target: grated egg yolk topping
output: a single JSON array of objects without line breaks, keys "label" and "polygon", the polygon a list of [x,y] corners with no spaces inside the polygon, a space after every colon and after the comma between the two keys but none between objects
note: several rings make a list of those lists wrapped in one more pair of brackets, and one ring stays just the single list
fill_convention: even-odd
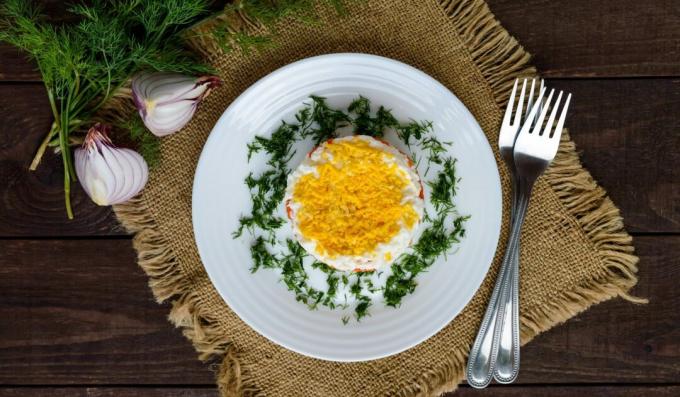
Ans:
[{"label": "grated egg yolk topping", "polygon": [[395,164],[394,155],[372,146],[365,140],[328,141],[323,146],[324,150],[321,155],[323,162],[316,166],[316,172],[307,173],[298,180],[293,189],[293,200],[300,205],[296,215],[300,231],[304,237],[316,241],[318,251],[333,258],[342,255],[360,255],[373,252],[377,245],[388,242],[405,227],[410,228],[418,221],[418,214],[411,204],[404,202],[404,190],[410,182],[407,173]]}]

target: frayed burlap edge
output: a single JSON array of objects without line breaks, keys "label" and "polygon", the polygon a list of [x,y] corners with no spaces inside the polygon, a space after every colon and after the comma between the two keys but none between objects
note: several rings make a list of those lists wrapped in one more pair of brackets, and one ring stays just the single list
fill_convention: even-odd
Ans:
[{"label": "frayed burlap edge", "polygon": [[224,396],[255,396],[258,391],[254,386],[253,379],[241,367],[237,353],[211,313],[205,306],[188,278],[183,274],[175,256],[164,237],[157,228],[150,211],[145,202],[139,197],[114,207],[117,218],[129,232],[134,233],[133,246],[137,252],[139,265],[149,277],[149,285],[157,302],[161,303],[171,300],[172,307],[168,318],[174,325],[182,330],[183,335],[191,341],[198,352],[200,360],[208,362],[222,360],[217,373],[217,385]]},{"label": "frayed burlap edge", "polygon": [[[544,176],[567,211],[577,219],[586,237],[597,249],[603,270],[590,280],[570,290],[556,293],[551,301],[539,306],[521,309],[522,342],[526,343],[538,334],[574,316],[594,304],[619,296],[633,302],[642,303],[646,300],[631,297],[628,292],[637,282],[637,257],[633,255],[632,238],[626,233],[619,211],[581,164],[572,141],[564,134],[558,156]],[[146,204],[139,198],[113,208],[119,220],[130,232],[136,233],[133,242],[138,254],[139,264],[150,278],[149,284],[158,303],[172,299],[172,307],[169,318],[195,346],[202,360],[223,359],[216,376],[219,388],[223,396],[262,396],[251,376],[240,365],[237,353],[203,304],[186,277],[182,273],[175,257],[164,238],[157,228]],[[512,36],[503,28],[483,0],[440,0],[441,4],[468,48],[470,55],[491,89],[499,107],[507,102],[510,89],[515,77],[536,77],[536,70],[529,64],[530,56]],[[402,396],[436,396],[454,389],[462,381],[469,347],[454,351],[449,362],[442,368],[432,369],[403,385],[397,393]],[[222,51],[206,35],[200,34],[190,38],[201,50],[202,55],[211,58]],[[244,19],[241,26],[247,29],[260,29],[256,24]],[[194,30],[204,32],[209,23]]]}]

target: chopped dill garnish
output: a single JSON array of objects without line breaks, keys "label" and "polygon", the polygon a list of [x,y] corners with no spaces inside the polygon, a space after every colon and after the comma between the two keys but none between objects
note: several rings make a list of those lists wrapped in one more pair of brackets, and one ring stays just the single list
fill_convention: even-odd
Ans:
[{"label": "chopped dill garnish", "polygon": [[283,225],[284,220],[280,217],[274,214],[284,197],[286,188],[287,178],[289,172],[287,168],[281,168],[279,169],[271,169],[264,172],[258,177],[253,177],[252,173],[246,177],[245,182],[251,193],[252,209],[250,215],[241,217],[239,221],[239,227],[233,234],[234,237],[240,237],[244,229],[248,229],[253,233],[256,226],[262,230],[272,233],[277,229]]},{"label": "chopped dill garnish", "polygon": [[350,293],[354,296],[358,303],[355,307],[355,317],[358,322],[364,317],[368,315],[368,308],[373,304],[369,296],[363,294],[364,289],[363,282],[363,277],[371,273],[372,272],[357,272],[353,274],[357,277],[356,278],[354,283],[350,285]]},{"label": "chopped dill garnish", "polygon": [[[244,181],[251,193],[252,207],[250,214],[241,217],[239,227],[232,235],[239,238],[246,229],[254,240],[250,250],[253,260],[252,273],[264,267],[280,269],[282,282],[294,293],[296,300],[313,309],[323,306],[332,309],[348,309],[347,293],[354,298],[354,318],[359,321],[368,315],[373,302],[369,294],[382,293],[385,305],[398,308],[405,296],[414,292],[417,286],[417,276],[428,269],[439,256],[448,254],[465,234],[464,224],[468,217],[458,215],[454,203],[458,181],[455,168],[456,160],[447,155],[448,142],[441,142],[434,136],[432,122],[415,120],[401,125],[388,110],[381,106],[373,116],[370,101],[362,96],[353,101],[345,112],[330,108],[323,97],[313,96],[296,114],[294,123],[282,122],[270,137],[256,136],[247,147],[249,161],[256,153],[266,154],[268,168],[259,175],[249,174]],[[423,220],[424,230],[409,252],[401,255],[391,266],[391,272],[383,286],[376,286],[370,276],[377,272],[342,272],[314,259],[310,267],[325,274],[326,289],[311,287],[304,260],[309,256],[299,243],[291,239],[285,241],[285,250],[275,255],[270,249],[278,245],[275,233],[283,224],[284,220],[276,214],[283,201],[290,171],[289,162],[294,154],[293,145],[298,140],[309,139],[317,145],[336,136],[336,129],[352,124],[355,133],[381,137],[390,127],[409,148],[417,147],[427,159],[427,172],[433,164],[437,164],[437,173],[425,183],[431,190],[429,197],[436,214],[426,214]],[[345,290],[344,303],[338,303],[338,293]],[[342,321],[346,325],[351,318],[343,314]]]},{"label": "chopped dill garnish", "polygon": [[255,242],[251,247],[251,255],[253,259],[253,265],[250,270],[254,274],[260,267],[269,268],[274,268],[279,266],[279,260],[273,255],[268,251],[266,242],[262,236],[258,236]]},{"label": "chopped dill garnish", "polygon": [[263,150],[269,155],[269,159],[267,163],[272,166],[277,166],[282,164],[286,164],[292,155],[291,150],[292,145],[297,139],[297,130],[293,125],[283,122],[277,130],[272,134],[271,138],[267,138],[260,136],[256,136],[253,142],[247,144],[248,152],[248,160],[250,160],[253,154],[257,153]]},{"label": "chopped dill garnish", "polygon": [[[439,256],[446,255],[465,234],[464,224],[470,216],[455,216],[455,207],[453,201],[456,191],[458,179],[455,172],[455,159],[447,157],[442,160],[442,168],[433,180],[427,182],[431,189],[430,200],[437,213],[435,219],[428,215],[424,218],[428,225],[412,248],[414,253],[402,255],[392,266],[392,273],[387,279],[384,291],[385,304],[394,307],[399,306],[403,297],[413,292],[417,286],[416,279],[417,275],[427,270]],[[451,226],[447,227],[446,221],[454,216]]]},{"label": "chopped dill garnish", "polygon": [[402,125],[397,128],[397,133],[400,139],[406,144],[409,149],[411,148],[411,139],[413,138],[416,142],[421,140],[423,136],[431,132],[433,128],[432,122],[428,121],[419,122],[412,119],[409,123]]},{"label": "chopped dill garnish", "polygon": [[294,292],[296,296],[296,300],[306,304],[311,310],[315,309],[323,298],[323,292],[315,289],[307,284],[308,276],[303,266],[303,260],[307,255],[303,247],[297,242],[290,239],[286,241],[289,252],[283,256],[281,260],[282,278],[288,289]]},{"label": "chopped dill garnish", "polygon": [[395,128],[399,126],[398,122],[391,112],[382,106],[379,107],[375,117],[371,117],[370,101],[366,98],[361,96],[349,104],[348,111],[357,115],[353,120],[356,133],[376,137],[383,137],[387,128]]},{"label": "chopped dill garnish", "polygon": [[[422,262],[421,258],[414,254],[408,254],[403,256],[400,260],[392,265],[392,273],[386,281],[384,293],[385,304],[389,306],[396,307],[400,304],[403,297],[413,292],[418,284],[415,281],[415,276],[430,265]],[[412,271],[404,270],[407,265]]]},{"label": "chopped dill garnish", "polygon": [[447,146],[451,144],[448,142],[442,142],[435,138],[430,136],[424,138],[420,143],[421,148],[425,151],[427,151],[427,157],[428,165],[433,163],[437,164],[441,164],[444,160],[443,155],[447,153],[446,145]]},{"label": "chopped dill garnish", "polygon": [[[341,111],[332,109],[325,103],[325,98],[316,96],[311,96],[312,101],[311,114],[311,120],[318,125],[314,128],[309,128],[301,130],[301,136],[304,138],[311,137],[316,145],[329,139],[336,137],[336,130],[347,125],[352,121],[348,115]],[[303,119],[301,123],[307,122],[310,116],[308,112],[302,115]]]},{"label": "chopped dill garnish", "polygon": [[433,180],[426,182],[431,189],[430,200],[437,211],[452,208],[454,205],[452,200],[456,193],[456,189],[458,180],[455,173],[455,160],[447,157],[443,162],[443,169],[436,176]]}]

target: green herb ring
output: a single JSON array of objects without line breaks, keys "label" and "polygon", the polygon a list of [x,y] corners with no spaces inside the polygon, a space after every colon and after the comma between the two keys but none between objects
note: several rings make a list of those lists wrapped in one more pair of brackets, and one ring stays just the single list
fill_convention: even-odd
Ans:
[{"label": "green herb ring", "polygon": [[[465,234],[465,222],[470,217],[458,215],[454,201],[459,180],[456,174],[455,159],[449,156],[446,147],[452,143],[439,141],[434,135],[431,123],[413,121],[403,124],[397,121],[390,111],[381,105],[373,116],[368,98],[359,97],[350,104],[346,112],[330,108],[323,97],[311,96],[311,101],[298,111],[293,123],[282,122],[269,138],[258,136],[247,146],[249,162],[254,154],[262,152],[267,156],[267,169],[256,176],[251,172],[244,180],[251,194],[252,208],[250,214],[241,217],[232,238],[252,238],[251,253],[253,261],[251,273],[263,268],[280,270],[283,284],[295,295],[296,300],[305,304],[312,310],[322,306],[332,310],[352,309],[357,322],[367,315],[376,295],[381,295],[384,305],[397,308],[405,296],[414,292],[417,286],[417,276],[431,267],[437,258],[450,252]],[[307,265],[304,261],[310,256],[298,242],[291,239],[279,242],[275,232],[283,226],[285,220],[276,213],[283,204],[288,176],[291,172],[289,163],[293,156],[293,144],[299,140],[310,139],[317,145],[336,136],[336,130],[350,125],[356,134],[381,137],[389,130],[395,131],[398,138],[410,149],[417,146],[424,154],[423,159],[413,158],[420,168],[422,159],[426,168],[423,176],[427,177],[432,168],[437,168],[432,177],[425,182],[430,189],[429,202],[433,209],[433,214],[425,213],[420,237],[407,253],[402,255],[392,264],[382,286],[375,285],[384,272],[342,272],[316,260]],[[309,272],[312,268],[326,275],[326,286],[324,290],[310,286]],[[351,318],[346,314],[341,320],[346,324]],[[344,290],[344,298],[338,295]]]}]

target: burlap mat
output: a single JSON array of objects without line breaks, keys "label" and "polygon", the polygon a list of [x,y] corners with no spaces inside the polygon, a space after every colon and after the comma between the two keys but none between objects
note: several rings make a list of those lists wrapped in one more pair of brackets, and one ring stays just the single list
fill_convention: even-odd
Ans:
[{"label": "burlap mat", "polygon": [[[193,343],[203,360],[217,357],[222,361],[216,378],[223,395],[320,396],[436,395],[454,389],[463,378],[466,358],[490,294],[504,243],[500,246],[491,272],[473,300],[453,322],[433,337],[410,350],[385,359],[360,363],[334,363],[308,358],[281,348],[253,331],[230,310],[212,286],[199,259],[192,232],[191,195],[195,167],[205,141],[217,119],[236,96],[261,77],[282,66],[308,56],[337,52],[361,52],[377,54],[400,60],[425,71],[453,91],[476,117],[495,151],[502,112],[514,77],[536,73],[528,63],[529,54],[500,26],[482,0],[425,1],[421,0],[371,0],[352,3],[349,16],[340,19],[334,11],[322,12],[322,24],[310,25],[287,20],[278,25],[277,47],[260,52],[223,54],[207,36],[197,36],[193,42],[218,70],[226,83],[205,101],[190,124],[183,131],[162,140],[162,162],[150,175],[150,180],[140,199],[115,208],[119,221],[136,234],[134,243],[139,255],[139,264],[150,276],[150,285],[158,301],[172,301],[171,319]],[[523,343],[599,301],[626,294],[636,282],[636,262],[630,236],[624,231],[619,212],[580,164],[573,144],[565,135],[557,160],[536,186],[524,230],[521,257],[521,327]],[[508,173],[501,167],[505,204],[508,200]],[[507,237],[507,207],[501,241]]]}]

